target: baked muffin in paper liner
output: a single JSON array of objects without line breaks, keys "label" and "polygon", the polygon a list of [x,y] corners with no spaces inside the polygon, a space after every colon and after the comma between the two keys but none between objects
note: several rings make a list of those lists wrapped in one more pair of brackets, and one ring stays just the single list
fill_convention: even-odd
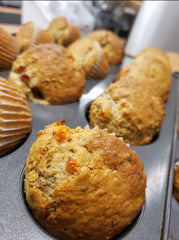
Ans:
[{"label": "baked muffin in paper liner", "polygon": [[82,38],[77,40],[68,47],[68,50],[75,58],[83,68],[87,77],[89,78],[96,79],[102,79],[106,77],[108,73],[109,69],[109,66],[107,58],[100,45],[98,42],[87,38]]},{"label": "baked muffin in paper liner", "polygon": [[87,37],[96,41],[98,41],[106,55],[109,63],[111,65],[116,65],[121,63],[124,57],[124,41],[117,35],[113,32],[109,30],[103,29],[98,29],[100,30],[96,30],[90,33]]},{"label": "baked muffin in paper liner", "polygon": [[17,57],[13,64],[12,70],[9,75],[9,79],[22,89],[27,97],[27,99],[35,103],[46,105],[57,105],[71,103],[77,101],[81,96],[83,92],[85,85],[86,78],[84,72],[82,68],[71,54],[67,50],[65,47],[55,44],[40,44],[32,47],[23,52],[22,54]]},{"label": "baked muffin in paper liner", "polygon": [[86,240],[101,240],[113,238],[130,225],[141,210],[145,201],[146,176],[142,162],[138,155],[125,144],[125,142],[115,136],[111,135],[106,130],[83,128],[79,126],[73,129],[65,125],[65,121],[61,120],[45,127],[45,129],[38,132],[36,141],[33,143],[26,161],[25,178],[25,192],[27,203],[33,216],[44,229],[59,239],[66,240],[75,240],[79,239]]},{"label": "baked muffin in paper liner", "polygon": [[28,22],[24,24],[23,24],[16,35],[16,40],[18,44],[18,52],[20,52],[20,53],[26,50],[30,47],[38,44],[47,43],[54,43],[54,39],[53,37],[49,35],[47,31],[42,29],[38,27],[32,22]]},{"label": "baked muffin in paper liner", "polygon": [[55,43],[56,43],[60,45],[67,46],[73,42],[81,37],[81,34],[79,28],[69,23],[67,19],[64,17],[56,17],[58,18],[54,18],[50,23],[47,30],[49,34],[53,39],[54,37]]},{"label": "baked muffin in paper liner", "polygon": [[152,141],[154,137],[159,131],[162,124],[165,113],[165,106],[161,98],[155,95],[153,90],[146,82],[142,82],[136,78],[134,79],[123,79],[112,84],[99,96],[93,101],[90,107],[89,116],[91,126],[93,127],[97,126],[101,129],[107,128],[109,132],[115,132],[117,136],[123,137],[124,141],[132,145],[143,145],[148,144]]}]

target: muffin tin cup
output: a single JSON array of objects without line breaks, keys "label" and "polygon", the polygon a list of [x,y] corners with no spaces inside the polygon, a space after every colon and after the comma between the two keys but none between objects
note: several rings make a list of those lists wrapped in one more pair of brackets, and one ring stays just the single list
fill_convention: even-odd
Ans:
[{"label": "muffin tin cup", "polygon": [[[87,79],[84,92],[79,101],[70,104],[55,106],[46,106],[38,104],[29,103],[32,113],[33,120],[32,123],[32,131],[24,142],[12,152],[0,158],[0,202],[1,206],[0,211],[0,226],[1,240],[23,239],[30,240],[34,239],[43,240],[50,240],[55,239],[39,226],[31,214],[26,203],[23,186],[24,180],[24,174],[25,164],[31,145],[35,141],[38,130],[42,129],[47,125],[58,120],[65,119],[69,128],[74,128],[78,125],[84,127],[88,124],[88,110],[92,101],[108,87],[110,83],[114,81],[119,70],[119,66],[111,66],[107,77],[103,80],[91,80]],[[159,133],[155,138],[152,143],[144,146],[130,146],[140,157],[144,165],[144,169],[147,175],[146,201],[142,210],[130,226],[118,236],[113,239],[117,240],[122,239],[126,240],[153,239],[168,239],[169,229],[171,196],[173,175],[173,169],[175,157],[176,131],[177,119],[176,115],[177,101],[177,87],[179,75],[175,74],[172,79],[172,86],[169,97],[166,103],[166,111],[163,123]],[[131,58],[126,56],[123,61],[122,68],[132,60]],[[2,77],[8,78],[8,72],[1,72]]]}]

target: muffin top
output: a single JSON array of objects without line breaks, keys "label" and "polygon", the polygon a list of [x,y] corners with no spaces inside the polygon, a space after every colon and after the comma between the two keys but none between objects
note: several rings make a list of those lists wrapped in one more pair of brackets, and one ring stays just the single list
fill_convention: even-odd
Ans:
[{"label": "muffin top", "polygon": [[22,52],[27,49],[31,46],[42,43],[54,43],[54,39],[48,34],[48,32],[37,27],[35,25],[33,22],[28,22],[24,24],[23,24],[19,30],[20,31],[16,34],[16,38],[18,45],[18,51],[21,52]]},{"label": "muffin top", "polygon": [[50,23],[47,32],[54,38],[56,43],[60,45],[67,46],[69,44],[70,40],[70,34],[71,28],[69,23],[65,17],[56,17],[58,18],[54,18]]},{"label": "muffin top", "polygon": [[140,57],[141,56],[146,57],[144,58],[151,57],[156,58],[165,64],[165,65],[169,70],[170,71],[171,71],[171,67],[167,54],[162,50],[156,47],[148,47],[146,48],[141,51],[140,52],[136,57]]},{"label": "muffin top", "polygon": [[83,69],[79,65],[71,54],[68,53],[67,49],[62,46],[55,44],[41,44],[30,48],[17,57],[16,61],[14,61],[12,70],[8,78],[21,88],[24,92],[29,100],[36,103],[45,104],[63,104],[73,102],[79,99],[83,91],[85,84],[85,77]]},{"label": "muffin top", "polygon": [[103,49],[103,50],[107,56],[109,64],[113,65],[114,64],[119,64],[121,63],[124,56],[124,44],[121,38],[110,30],[100,29],[101,30],[96,30],[92,32],[88,35],[88,38],[98,41],[101,46]]},{"label": "muffin top", "polygon": [[170,63],[172,70],[172,72],[179,72],[179,54],[174,52],[168,52],[166,53]]},{"label": "muffin top", "polygon": [[27,100],[23,92],[17,86],[6,79],[0,77],[0,156],[4,155],[12,150],[25,139],[30,132],[31,130],[32,116],[31,111],[28,105]]},{"label": "muffin top", "polygon": [[150,56],[147,57],[142,55],[135,59],[121,71],[119,73],[116,78],[116,82],[122,79],[123,78],[137,78],[145,82],[152,87],[156,96],[160,96],[165,102],[167,100],[169,92],[171,87],[171,83],[172,73],[170,69],[161,61],[157,58]]},{"label": "muffin top", "polygon": [[115,132],[117,136],[121,137],[130,144],[135,145],[142,145],[150,143],[153,138],[157,133],[161,127],[164,115],[164,110],[165,106],[161,98],[156,96],[153,92],[153,88],[150,87],[145,81],[141,81],[136,78],[134,79],[125,79],[125,78],[120,81],[118,81],[110,85],[109,88],[93,101],[90,110],[90,122],[93,127],[97,126],[102,129],[107,128],[109,132]]},{"label": "muffin top", "polygon": [[28,49],[31,44],[31,42],[32,40],[35,27],[35,24],[32,22],[28,22],[24,24],[20,27],[20,28],[15,38],[16,38],[18,45],[18,50],[19,52],[23,52],[24,50]]},{"label": "muffin top", "polygon": [[102,78],[105,76],[107,75],[109,67],[108,64],[106,56],[103,51],[101,47],[98,42],[91,39],[86,38],[82,38],[77,40],[68,47],[69,52],[72,54],[83,68],[86,74],[86,75],[90,75],[91,72],[96,65],[97,70],[101,68],[102,66],[103,74],[104,76],[102,76]]},{"label": "muffin top", "polygon": [[87,240],[98,239],[98,240],[109,239],[115,236],[131,223],[143,206],[145,199],[146,175],[145,175],[142,162],[136,153],[129,148],[123,141],[105,131],[97,129],[83,129],[79,127],[72,129],[64,125],[64,121],[60,121],[47,126],[43,130],[39,131],[37,139],[32,146],[26,163],[25,178],[25,184],[26,198],[32,213],[38,222],[49,232],[60,239],[83,239]]}]

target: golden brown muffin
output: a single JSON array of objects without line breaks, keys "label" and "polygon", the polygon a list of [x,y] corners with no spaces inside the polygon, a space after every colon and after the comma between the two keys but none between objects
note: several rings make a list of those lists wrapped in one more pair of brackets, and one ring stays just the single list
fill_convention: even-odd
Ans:
[{"label": "golden brown muffin", "polygon": [[55,43],[60,44],[58,45],[68,46],[68,45],[76,40],[81,37],[81,34],[79,29],[75,26],[70,24],[65,17],[58,17],[54,19],[53,19],[49,25],[48,30],[47,30],[50,35],[55,39]]},{"label": "golden brown muffin", "polygon": [[18,45],[18,51],[21,52],[22,52],[27,49],[31,46],[33,46],[37,44],[46,43],[54,43],[54,39],[48,34],[48,32],[39,28],[37,28],[33,22],[28,22],[24,24],[23,24],[19,30],[19,31],[16,36],[16,38]]},{"label": "golden brown muffin", "polygon": [[108,61],[106,56],[98,42],[87,38],[82,38],[72,43],[68,48],[68,50],[75,58],[83,68],[88,78],[97,79],[102,79],[106,77],[108,73],[109,69]]},{"label": "golden brown muffin", "polygon": [[137,78],[142,81],[144,81],[153,88],[155,95],[159,96],[165,101],[167,100],[171,86],[172,73],[170,69],[166,67],[164,63],[159,60],[159,59],[151,57],[140,56],[135,59],[127,66],[121,71],[119,73],[116,78],[116,82],[124,78],[128,78],[133,79]]},{"label": "golden brown muffin", "polygon": [[136,153],[132,150],[121,140],[105,131],[97,129],[83,129],[79,127],[72,129],[64,125],[64,121],[60,121],[47,126],[43,130],[39,131],[37,139],[32,146],[26,163],[25,176],[25,185],[26,199],[32,213],[36,220],[49,232],[61,240],[98,240],[111,239],[125,229],[134,219],[141,210],[145,200],[146,175],[145,175],[142,162]]},{"label": "golden brown muffin", "polygon": [[152,88],[145,82],[138,81],[137,79],[123,79],[120,81],[118,81],[110,85],[108,89],[104,92],[92,102],[89,116],[92,127],[98,126],[101,129],[107,128],[109,132],[115,132],[118,137],[123,137],[124,141],[129,143],[133,145],[142,145],[150,143],[161,127],[164,115],[164,111],[165,105],[160,97],[154,96]]},{"label": "golden brown muffin", "polygon": [[168,52],[166,53],[170,63],[172,70],[172,72],[179,72],[179,54],[174,52]]},{"label": "golden brown muffin", "polygon": [[28,105],[27,100],[23,92],[12,83],[6,79],[0,77],[0,156],[4,155],[11,151],[21,143],[27,136],[30,132],[31,130],[31,126],[32,118],[31,111]]},{"label": "golden brown muffin", "polygon": [[174,196],[179,203],[179,166],[178,161],[175,165],[174,173],[173,186],[173,192]]},{"label": "golden brown muffin", "polygon": [[98,41],[101,46],[103,49],[103,50],[107,56],[109,64],[113,65],[118,64],[119,64],[122,62],[124,55],[124,43],[120,37],[111,31],[104,29],[99,29],[101,30],[96,30],[92,32],[88,35],[88,38]]},{"label": "golden brown muffin", "polygon": [[72,55],[69,54],[66,48],[63,47],[56,44],[41,44],[30,48],[17,57],[16,61],[13,63],[13,67],[8,78],[12,81],[23,90],[29,100],[35,103],[43,104],[48,105],[57,104],[64,104],[76,101],[80,98],[84,88],[86,79],[85,80],[85,75],[83,70],[75,60]]},{"label": "golden brown muffin", "polygon": [[17,53],[17,43],[14,37],[7,32],[4,28],[0,27],[0,71],[9,70],[11,68],[12,64],[16,57]]},{"label": "golden brown muffin", "polygon": [[68,45],[72,43],[78,39],[81,38],[81,33],[78,27],[75,26],[70,24],[70,32],[69,41]]},{"label": "golden brown muffin", "polygon": [[144,49],[135,57],[139,57],[142,56],[146,58],[151,57],[156,58],[165,64],[166,67],[170,69],[168,70],[171,71],[171,67],[167,54],[162,50],[156,47],[148,47]]}]

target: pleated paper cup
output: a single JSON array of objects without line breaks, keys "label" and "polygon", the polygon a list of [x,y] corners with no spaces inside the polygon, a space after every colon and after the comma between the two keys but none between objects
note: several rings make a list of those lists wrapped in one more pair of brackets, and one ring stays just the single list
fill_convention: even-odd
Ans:
[{"label": "pleated paper cup", "polygon": [[11,68],[12,64],[15,59],[17,55],[17,51],[18,51],[16,39],[12,36],[4,29],[1,26],[0,29],[0,71],[9,70]]},{"label": "pleated paper cup", "polygon": [[69,28],[69,35],[68,39],[67,44],[68,45],[72,43],[78,39],[81,38],[81,34],[79,28],[73,25],[70,25]]},{"label": "pleated paper cup", "polygon": [[106,77],[108,73],[109,69],[109,66],[107,58],[101,47],[98,42],[95,42],[96,46],[97,44],[98,49],[98,53],[95,64],[94,65],[91,69],[87,74],[88,79],[89,78],[96,79],[102,79]]},{"label": "pleated paper cup", "polygon": [[48,32],[37,27],[35,27],[34,29],[33,38],[32,36],[31,46],[38,45],[38,44],[53,43],[55,42],[55,40]]},{"label": "pleated paper cup", "polygon": [[0,156],[2,156],[10,152],[23,142],[30,132],[31,131],[31,127],[32,117],[31,111],[28,105],[27,100],[24,94],[21,90],[8,80],[5,79],[0,77]]}]

